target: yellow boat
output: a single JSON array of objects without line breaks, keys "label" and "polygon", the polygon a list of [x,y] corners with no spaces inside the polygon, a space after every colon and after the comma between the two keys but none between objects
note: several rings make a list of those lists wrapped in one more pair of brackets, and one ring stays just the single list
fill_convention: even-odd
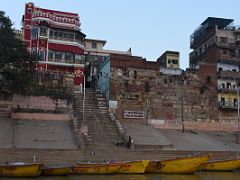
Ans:
[{"label": "yellow boat", "polygon": [[140,160],[138,161],[132,161],[116,162],[98,163],[78,163],[77,165],[73,167],[73,169],[72,173],[75,174],[106,174],[129,173],[136,173],[134,174],[140,173],[144,173],[147,166],[149,162],[149,160]]},{"label": "yellow boat", "polygon": [[52,166],[47,167],[43,167],[42,171],[42,175],[53,176],[64,176],[69,175],[72,171],[72,167],[68,166]]},{"label": "yellow boat", "polygon": [[146,169],[145,173],[157,173],[176,174],[188,174],[193,173],[198,170],[199,166],[209,160],[209,157],[206,155],[202,155],[204,156],[196,156],[181,158],[172,159],[168,160],[156,161],[151,161],[148,165]]},{"label": "yellow boat", "polygon": [[199,167],[199,170],[206,171],[232,171],[240,167],[240,159],[228,159],[230,160],[225,160],[211,161],[204,163]]},{"label": "yellow boat", "polygon": [[148,160],[140,160],[136,161],[131,161],[117,162],[112,164],[120,164],[121,166],[121,167],[118,171],[117,173],[129,174],[133,173],[134,174],[139,174],[144,173],[146,168],[150,161]]},{"label": "yellow boat", "polygon": [[10,163],[12,164],[0,165],[0,176],[9,177],[35,177],[40,175],[42,167],[42,164],[38,163]]},{"label": "yellow boat", "polygon": [[121,167],[121,165],[114,165],[111,163],[78,163],[77,165],[73,167],[72,172],[74,174],[91,174],[89,175],[98,174],[113,174],[117,172]]}]

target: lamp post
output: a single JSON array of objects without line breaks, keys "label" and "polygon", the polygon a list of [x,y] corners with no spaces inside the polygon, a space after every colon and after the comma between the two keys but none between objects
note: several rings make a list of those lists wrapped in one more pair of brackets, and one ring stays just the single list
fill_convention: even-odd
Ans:
[{"label": "lamp post", "polygon": [[82,73],[83,77],[83,117],[82,118],[84,119],[82,119],[84,126],[85,124],[85,116],[84,118],[85,114],[85,75],[86,74]]},{"label": "lamp post", "polygon": [[237,116],[238,126],[237,139],[236,140],[238,141],[236,141],[239,145],[240,143],[240,121],[239,114],[240,116],[239,112],[240,114],[239,107],[240,109],[239,104],[239,86],[237,86],[237,107],[238,109],[237,114],[238,112]]}]

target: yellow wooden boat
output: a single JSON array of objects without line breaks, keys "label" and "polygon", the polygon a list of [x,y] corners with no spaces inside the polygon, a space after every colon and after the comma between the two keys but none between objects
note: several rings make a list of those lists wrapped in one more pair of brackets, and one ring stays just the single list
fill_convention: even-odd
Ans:
[{"label": "yellow wooden boat", "polygon": [[70,166],[50,166],[46,167],[47,166],[43,167],[42,171],[42,175],[53,176],[64,176],[69,175],[72,171],[72,167]]},{"label": "yellow wooden boat", "polygon": [[230,160],[225,160],[211,161],[203,163],[199,168],[199,170],[206,171],[232,171],[238,168],[240,168],[240,159],[228,159]]},{"label": "yellow wooden boat", "polygon": [[146,168],[145,173],[157,173],[176,174],[188,174],[193,173],[198,170],[199,166],[209,160],[209,157],[206,155],[202,155],[204,156],[196,156],[181,158],[172,159],[168,160],[156,161],[151,161]]},{"label": "yellow wooden boat", "polygon": [[73,166],[72,173],[75,174],[91,174],[89,175],[98,174],[113,174],[117,173],[117,172],[121,167],[121,165],[114,165],[111,163],[79,163],[75,166]]},{"label": "yellow wooden boat", "polygon": [[129,174],[133,173],[134,174],[139,174],[144,173],[146,168],[150,161],[148,160],[140,160],[136,161],[132,161],[116,162],[112,164],[120,164],[121,166],[121,167],[118,171],[117,173]]},{"label": "yellow wooden boat", "polygon": [[40,163],[10,163],[12,164],[0,165],[0,176],[9,177],[35,177],[40,175],[42,167],[42,164]]},{"label": "yellow wooden boat", "polygon": [[72,173],[75,174],[106,174],[129,173],[133,173],[135,174],[140,173],[144,173],[147,166],[149,162],[149,160],[140,160],[138,161],[130,161],[116,162],[98,163],[78,163],[75,167],[74,165]]}]

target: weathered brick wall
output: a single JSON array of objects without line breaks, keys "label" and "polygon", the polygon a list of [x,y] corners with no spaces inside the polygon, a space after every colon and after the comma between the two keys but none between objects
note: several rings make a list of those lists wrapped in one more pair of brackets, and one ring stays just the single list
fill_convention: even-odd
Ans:
[{"label": "weathered brick wall", "polygon": [[[116,111],[116,115],[119,120],[123,121],[130,120],[145,124],[147,119],[153,119],[173,121],[179,121],[182,117],[182,107],[183,109],[183,117],[185,121],[194,122],[218,121],[219,115],[216,98],[217,98],[216,93],[212,91],[212,88],[206,88],[202,89],[203,83],[196,72],[186,72],[183,76],[171,75],[164,75],[159,72],[158,63],[151,62],[151,68],[141,68],[143,67],[147,67],[148,62],[138,59],[140,58],[132,59],[125,59],[123,57],[119,58],[111,59],[110,97],[110,100],[118,100],[118,107]],[[133,111],[140,111],[144,112],[144,118],[138,118],[134,119],[124,118],[124,110]],[[202,76],[206,76],[206,71],[209,73],[214,73],[214,66],[209,66],[207,70],[199,72]],[[181,105],[181,96],[183,98],[183,102]],[[205,77],[203,77],[203,78],[205,82]]]},{"label": "weathered brick wall", "polygon": [[63,100],[59,99],[55,100],[49,97],[45,96],[24,96],[16,94],[13,95],[12,104],[12,108],[17,108],[18,106],[22,109],[42,110],[47,111],[53,111],[57,109],[55,108],[68,108],[69,106],[67,102],[67,100]]}]

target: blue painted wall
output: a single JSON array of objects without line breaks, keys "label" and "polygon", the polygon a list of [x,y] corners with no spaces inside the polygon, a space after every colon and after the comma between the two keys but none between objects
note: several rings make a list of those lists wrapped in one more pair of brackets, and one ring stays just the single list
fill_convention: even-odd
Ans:
[{"label": "blue painted wall", "polygon": [[107,55],[104,61],[100,67],[98,73],[98,88],[105,96],[108,104],[109,99],[109,95],[110,87],[109,89],[110,77],[110,57],[108,56]]}]

